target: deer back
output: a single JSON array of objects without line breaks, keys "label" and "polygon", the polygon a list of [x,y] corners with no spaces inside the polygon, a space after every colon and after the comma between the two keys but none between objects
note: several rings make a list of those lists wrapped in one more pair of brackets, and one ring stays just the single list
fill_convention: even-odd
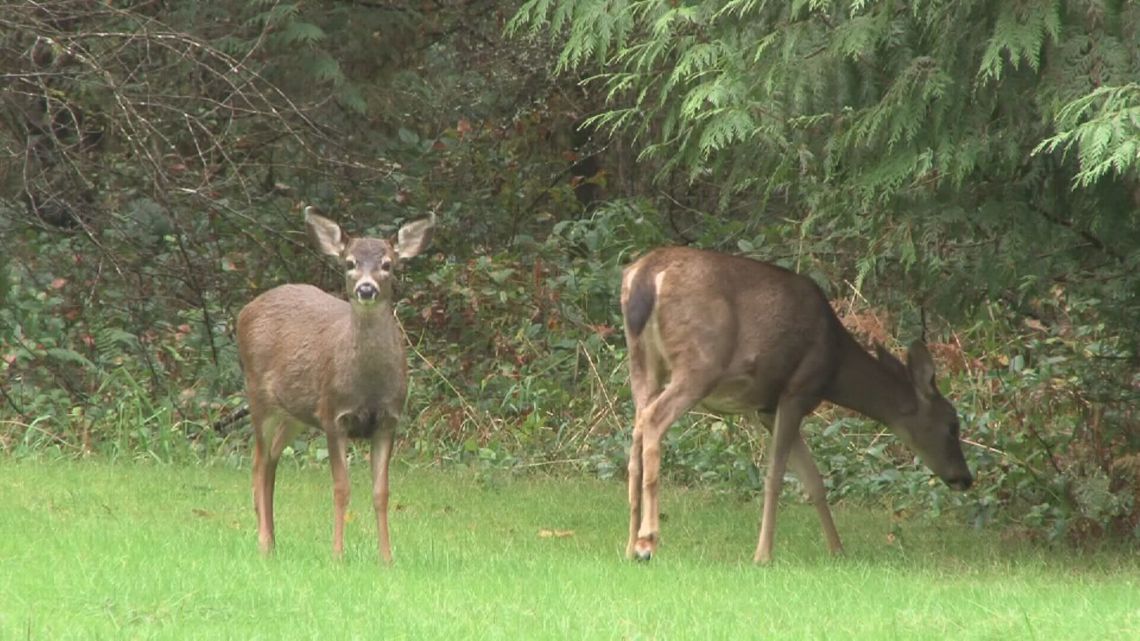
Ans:
[{"label": "deer back", "polygon": [[966,488],[973,481],[961,450],[957,411],[937,390],[933,361],[924,345],[916,342],[909,350],[906,366],[878,345],[876,358],[863,349],[842,325],[820,288],[811,279],[774,265],[740,257],[690,248],[676,247],[654,250],[628,267],[623,275],[622,304],[631,359],[640,359],[642,370],[652,372],[657,380],[680,380],[686,385],[700,385],[701,405],[722,412],[775,412],[783,398],[795,398],[805,412],[827,399],[886,424],[908,444],[938,476],[955,488]]},{"label": "deer back", "polygon": [[700,368],[703,374],[714,371],[713,382],[701,404],[721,411],[774,410],[781,395],[791,388],[821,397],[835,371],[834,353],[842,328],[819,288],[809,279],[774,265],[736,256],[680,247],[655,250],[627,268],[623,278],[623,310],[627,319],[627,331],[662,374],[680,368]]}]

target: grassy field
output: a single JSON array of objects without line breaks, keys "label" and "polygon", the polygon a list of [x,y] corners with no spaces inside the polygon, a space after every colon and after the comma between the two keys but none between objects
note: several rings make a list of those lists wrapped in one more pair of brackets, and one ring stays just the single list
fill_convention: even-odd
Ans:
[{"label": "grassy field", "polygon": [[389,568],[378,567],[364,465],[355,465],[353,508],[343,563],[330,560],[331,488],[327,470],[283,468],[278,475],[278,555],[270,560],[259,557],[246,471],[219,467],[189,467],[136,464],[15,462],[0,460],[0,639],[809,639],[1140,639],[1140,560],[1129,552],[1046,550],[963,527],[951,518],[902,522],[891,541],[887,513],[840,506],[835,513],[849,553],[840,560],[825,555],[813,510],[787,500],[779,526],[774,566],[751,565],[759,505],[707,491],[665,487],[664,548],[650,565],[623,561],[626,512],[624,482],[479,473],[464,469],[394,469],[392,526],[396,564]]}]

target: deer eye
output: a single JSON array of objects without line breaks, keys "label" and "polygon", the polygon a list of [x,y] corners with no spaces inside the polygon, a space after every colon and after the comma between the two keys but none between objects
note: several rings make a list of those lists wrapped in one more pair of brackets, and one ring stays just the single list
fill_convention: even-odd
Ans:
[{"label": "deer eye", "polygon": [[351,271],[356,269],[357,263],[355,259],[351,257],[345,258],[345,263],[347,270]]},{"label": "deer eye", "polygon": [[392,264],[390,260],[384,260],[380,265],[380,269],[384,272],[391,272]]}]

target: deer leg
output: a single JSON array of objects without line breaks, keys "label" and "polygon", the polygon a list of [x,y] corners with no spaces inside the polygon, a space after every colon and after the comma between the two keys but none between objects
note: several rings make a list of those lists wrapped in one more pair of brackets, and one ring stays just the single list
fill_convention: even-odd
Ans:
[{"label": "deer leg", "polygon": [[371,446],[371,465],[373,481],[373,501],[376,517],[379,553],[383,562],[389,564],[393,561],[390,546],[388,514],[389,502],[389,462],[392,454],[395,428],[395,421],[392,420],[381,425],[373,436]]},{"label": "deer leg", "polygon": [[790,453],[797,437],[800,424],[805,412],[782,399],[777,409],[774,426],[772,430],[771,456],[765,481],[763,509],[758,543],[753,560],[758,563],[768,563],[771,559],[778,501],[781,491]]},{"label": "deer leg", "polygon": [[258,536],[259,548],[264,555],[272,551],[274,544],[272,516],[266,513],[265,490],[265,483],[267,472],[267,447],[262,437],[259,429],[255,429],[253,456],[252,491],[255,511],[258,527]]},{"label": "deer leg", "polygon": [[283,429],[284,420],[279,416],[272,415],[266,416],[257,411],[254,422],[253,487],[254,502],[258,520],[258,535],[260,551],[266,555],[272,552],[275,546],[275,535],[273,507],[276,468],[283,448],[279,443],[288,430]]},{"label": "deer leg", "polygon": [[708,386],[675,376],[668,386],[637,416],[635,427],[635,442],[640,433],[641,445],[641,522],[633,548],[634,558],[647,562],[654,553],[659,541],[659,482],[661,437],[670,425],[699,401],[705,395]]},{"label": "deer leg", "polygon": [[646,361],[648,357],[640,343],[632,343],[630,350],[630,371],[631,389],[635,407],[635,429],[633,430],[628,465],[628,495],[630,511],[629,533],[627,541],[626,558],[633,559],[642,513],[642,454],[643,432],[636,427],[640,424],[640,418],[653,398],[660,390],[658,369]]},{"label": "deer leg", "polygon": [[815,463],[809,448],[803,438],[798,432],[791,448],[789,462],[789,466],[804,485],[810,500],[813,504],[820,518],[821,528],[826,540],[830,553],[838,555],[844,551],[828,505],[824,481]]},{"label": "deer leg", "polygon": [[[821,527],[830,551],[834,554],[842,554],[843,548],[826,499],[826,490],[823,479],[801,432],[797,430],[796,437],[789,452],[788,465],[804,486],[809,499],[815,507],[821,522]],[[770,433],[774,430],[773,416],[764,413],[758,413],[759,420]]]},{"label": "deer leg", "polygon": [[333,540],[333,556],[338,559],[343,557],[343,549],[344,529],[348,502],[350,495],[350,483],[347,470],[346,435],[335,429],[326,432],[328,452],[333,481],[334,523]]},{"label": "deer leg", "polygon": [[642,511],[642,444],[642,433],[635,428],[633,433],[628,465],[628,494],[630,513],[629,532],[626,551],[626,558],[633,559],[635,552],[635,546],[637,541]]}]

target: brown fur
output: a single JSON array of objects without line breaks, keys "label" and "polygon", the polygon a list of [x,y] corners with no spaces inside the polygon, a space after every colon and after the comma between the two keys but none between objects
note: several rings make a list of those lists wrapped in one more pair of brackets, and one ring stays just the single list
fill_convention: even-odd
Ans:
[{"label": "brown fur", "polygon": [[933,387],[933,362],[921,342],[911,346],[907,367],[880,348],[877,359],[868,354],[843,327],[818,286],[810,279],[774,265],[745,258],[689,248],[656,249],[626,268],[623,275],[622,302],[630,360],[630,378],[636,412],[629,466],[630,524],[627,555],[648,560],[658,544],[658,484],[661,436],[674,421],[697,404],[725,413],[755,413],[773,433],[761,529],[755,559],[767,562],[771,556],[776,506],[786,467],[790,464],[805,486],[819,514],[829,548],[838,553],[842,547],[827,505],[822,478],[799,432],[801,420],[825,399],[886,423],[946,482],[964,488],[972,481],[958,442],[956,411]]},{"label": "brown fur", "polygon": [[346,439],[369,438],[372,446],[373,500],[376,513],[380,555],[386,562],[391,560],[387,515],[388,501],[388,468],[395,430],[407,393],[407,368],[403,336],[393,317],[392,280],[400,259],[414,256],[426,246],[434,220],[413,222],[400,230],[398,245],[374,238],[349,239],[337,225],[306,209],[306,221],[312,239],[323,252],[341,259],[346,269],[346,289],[351,302],[338,299],[310,285],[284,284],[260,295],[241,310],[237,323],[239,355],[245,379],[254,431],[253,490],[261,550],[267,554],[274,548],[273,496],[277,463],[283,450],[304,427],[317,428],[325,432],[334,482],[334,555],[343,552],[343,531],[350,489],[346,467]]}]

